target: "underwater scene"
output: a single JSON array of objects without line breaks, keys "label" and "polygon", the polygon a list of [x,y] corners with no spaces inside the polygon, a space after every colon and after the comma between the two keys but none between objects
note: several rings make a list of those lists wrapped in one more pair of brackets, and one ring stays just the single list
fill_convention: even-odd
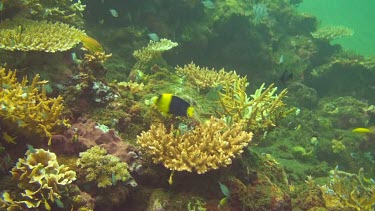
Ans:
[{"label": "underwater scene", "polygon": [[360,0],[121,0],[0,0],[0,210],[137,211],[275,211],[287,210],[334,211],[373,211],[375,207],[375,50],[374,1]]}]

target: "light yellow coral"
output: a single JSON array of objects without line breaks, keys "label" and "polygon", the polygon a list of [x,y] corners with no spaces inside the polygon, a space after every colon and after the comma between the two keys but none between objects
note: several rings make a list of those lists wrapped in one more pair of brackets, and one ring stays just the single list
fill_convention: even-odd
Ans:
[{"label": "light yellow coral", "polygon": [[281,91],[278,95],[275,94],[277,89],[272,83],[269,87],[265,88],[265,84],[262,84],[260,88],[256,90],[254,94],[249,96],[246,93],[247,82],[243,80],[240,80],[234,83],[226,85],[219,95],[220,97],[220,103],[223,111],[218,114],[225,119],[228,124],[236,123],[241,121],[245,121],[245,130],[254,132],[256,135],[275,127],[276,121],[280,119],[295,110],[293,109],[287,109],[285,103],[281,100],[287,95],[287,90],[285,89]]},{"label": "light yellow coral", "polygon": [[25,19],[17,19],[9,20],[10,19],[3,21],[0,25],[0,49],[10,50],[12,51],[16,50],[23,51],[39,51],[50,52],[65,51],[70,49],[81,42],[81,37],[85,35],[85,32],[60,22],[53,23],[45,21],[36,21]]},{"label": "light yellow coral", "polygon": [[50,203],[54,203],[57,199],[61,204],[61,199],[64,195],[68,197],[68,187],[76,178],[76,173],[68,168],[67,166],[59,165],[57,159],[56,154],[50,152],[43,149],[31,149],[26,152],[26,158],[20,158],[16,165],[12,170],[13,179],[17,180],[18,187],[25,192],[12,199],[11,195],[6,192],[3,195],[3,206],[8,207],[8,209],[13,210],[12,208],[18,208],[22,209],[33,208],[38,208],[43,203],[46,210],[51,210],[51,206]]},{"label": "light yellow coral", "polygon": [[238,81],[246,81],[246,77],[241,77],[234,71],[225,71],[223,67],[220,71],[215,71],[214,69],[202,68],[196,65],[193,62],[183,67],[176,66],[176,72],[186,77],[189,82],[193,85],[199,89],[203,89],[215,87],[219,85],[232,84]]},{"label": "light yellow coral", "polygon": [[152,159],[154,163],[161,163],[170,170],[196,172],[202,174],[210,170],[230,165],[234,157],[242,153],[244,147],[248,145],[252,138],[252,133],[242,132],[242,124],[238,123],[228,127],[222,120],[212,117],[209,121],[202,123],[192,130],[186,132],[181,135],[176,135],[176,129],[172,126],[168,131],[163,124],[152,125],[150,130],[141,134],[137,138],[137,142],[140,146],[142,150],[146,152]]},{"label": "light yellow coral", "polygon": [[83,169],[83,173],[85,176],[86,181],[90,182],[94,181],[98,186],[99,188],[103,188],[114,185],[118,181],[124,182],[132,178],[127,170],[128,166],[125,162],[121,162],[120,159],[112,155],[109,155],[105,149],[98,146],[94,146],[88,150],[79,154],[80,158],[76,161],[78,166]]},{"label": "light yellow coral", "polygon": [[68,121],[60,118],[62,113],[63,108],[62,104],[63,100],[61,96],[54,98],[48,98],[43,85],[48,81],[39,81],[40,76],[36,75],[30,85],[28,85],[27,77],[24,77],[21,83],[18,82],[16,76],[16,71],[6,71],[5,68],[0,67],[0,123],[1,123],[9,128],[16,130],[17,129],[21,132],[27,133],[26,135],[34,134],[35,133],[43,135],[49,138],[49,145],[51,142],[52,132],[60,127],[69,126]]}]

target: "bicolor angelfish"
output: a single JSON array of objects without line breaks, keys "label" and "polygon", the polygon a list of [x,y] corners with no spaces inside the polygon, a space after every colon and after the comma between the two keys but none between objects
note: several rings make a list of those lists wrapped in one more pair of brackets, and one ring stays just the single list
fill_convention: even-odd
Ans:
[{"label": "bicolor angelfish", "polygon": [[194,108],[186,101],[179,97],[175,96],[172,94],[161,94],[160,96],[156,97],[155,96],[152,100],[154,104],[158,109],[160,111],[163,113],[167,114],[171,114],[177,116],[186,116],[190,117],[193,116],[194,110]]}]

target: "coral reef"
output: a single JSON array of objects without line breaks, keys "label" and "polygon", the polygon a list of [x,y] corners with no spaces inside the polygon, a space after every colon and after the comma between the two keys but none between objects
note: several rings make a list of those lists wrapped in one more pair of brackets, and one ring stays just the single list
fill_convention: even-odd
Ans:
[{"label": "coral reef", "polygon": [[121,162],[120,159],[112,155],[109,155],[105,149],[98,146],[94,146],[88,150],[79,154],[80,158],[77,160],[77,164],[82,170],[86,182],[92,182],[97,183],[98,188],[105,188],[109,186],[116,185],[117,181],[121,181],[124,182],[128,181],[131,177],[127,169],[128,165],[124,162]]},{"label": "coral reef", "polygon": [[39,51],[50,52],[65,51],[70,49],[77,45],[81,40],[80,38],[85,35],[85,32],[60,22],[35,21],[31,20],[17,18],[19,19],[7,20],[3,21],[0,25],[0,49],[3,49],[13,51],[17,50],[22,51]]},{"label": "coral reef", "polygon": [[63,100],[61,96],[54,98],[48,98],[44,86],[48,81],[39,81],[40,76],[36,75],[30,85],[28,85],[27,77],[24,77],[21,83],[18,82],[16,76],[16,71],[6,71],[5,68],[0,68],[0,100],[1,104],[0,115],[0,122],[6,129],[13,130],[17,130],[22,134],[27,135],[36,133],[48,137],[49,141],[48,144],[51,144],[52,132],[56,130],[60,127],[69,127],[68,121],[65,119],[61,119],[63,107],[62,102]]},{"label": "coral reef", "polygon": [[137,141],[142,150],[146,152],[152,159],[154,163],[161,163],[170,170],[196,172],[200,174],[206,173],[207,171],[231,164],[231,159],[241,153],[244,147],[248,145],[252,137],[252,133],[243,132],[241,123],[237,123],[229,127],[221,120],[211,117],[211,119],[205,123],[202,123],[190,131],[180,134],[178,129],[174,129],[173,124],[168,131],[163,124],[152,125],[150,130],[139,135]]},{"label": "coral reef", "polygon": [[59,165],[57,161],[56,154],[50,152],[43,149],[29,149],[26,153],[26,158],[20,158],[16,165],[12,170],[13,179],[17,180],[19,189],[25,192],[14,196],[7,192],[3,193],[3,206],[11,210],[16,209],[39,208],[43,203],[46,210],[51,210],[54,203],[58,206],[63,206],[62,202],[65,197],[69,197],[69,187],[74,180],[76,180],[76,173],[63,165]]},{"label": "coral reef", "polygon": [[219,85],[223,86],[226,84],[232,84],[236,82],[241,80],[246,81],[246,77],[241,77],[234,71],[225,71],[224,68],[218,71],[213,70],[215,69],[201,68],[193,63],[188,64],[183,67],[176,66],[176,72],[186,77],[189,82],[194,86],[199,89],[203,89],[211,88],[215,87]]}]

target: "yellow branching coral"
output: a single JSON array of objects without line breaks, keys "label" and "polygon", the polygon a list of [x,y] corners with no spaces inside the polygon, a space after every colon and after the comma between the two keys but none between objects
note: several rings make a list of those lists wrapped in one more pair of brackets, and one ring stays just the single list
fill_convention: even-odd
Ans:
[{"label": "yellow branching coral", "polygon": [[93,181],[98,184],[98,188],[103,188],[114,185],[118,181],[124,182],[132,178],[127,170],[128,166],[125,162],[121,162],[119,158],[109,154],[108,155],[106,150],[98,146],[94,146],[88,150],[79,154],[81,158],[77,160],[77,165],[83,169],[83,173],[85,176],[85,180],[89,182]]},{"label": "yellow branching coral", "polygon": [[230,165],[232,161],[231,159],[240,154],[252,139],[252,133],[242,132],[242,124],[238,123],[228,127],[222,120],[212,117],[210,120],[197,126],[194,130],[188,131],[179,136],[175,129],[172,124],[172,128],[168,131],[163,124],[152,125],[150,130],[146,132],[144,131],[141,135],[137,137],[137,142],[140,146],[142,150],[148,154],[156,164],[161,163],[170,170],[196,172],[202,174],[210,170]]},{"label": "yellow branching coral", "polygon": [[13,179],[17,180],[18,187],[25,192],[12,198],[12,197],[7,191],[3,195],[3,199],[2,204],[10,210],[19,209],[24,210],[28,208],[39,208],[43,203],[46,210],[51,210],[51,203],[61,203],[61,198],[68,195],[68,187],[76,178],[76,173],[68,168],[67,166],[59,165],[57,159],[56,154],[42,149],[31,149],[26,152],[26,158],[20,158],[16,165],[12,170]]},{"label": "yellow branching coral", "polygon": [[6,20],[0,24],[0,49],[10,50],[12,51],[16,50],[23,51],[39,51],[50,52],[65,51],[70,49],[81,42],[81,37],[85,35],[85,32],[60,22],[53,23],[45,21],[34,21],[26,19],[15,19],[13,20]]},{"label": "yellow branching coral", "polygon": [[347,36],[351,36],[355,33],[350,28],[343,26],[326,26],[319,29],[315,32],[311,33],[314,38],[325,40],[329,40],[328,41],[336,39]]},{"label": "yellow branching coral", "polygon": [[69,126],[67,120],[60,119],[63,107],[62,102],[63,100],[61,96],[54,98],[47,98],[44,85],[48,81],[39,81],[40,76],[36,75],[30,85],[28,85],[27,77],[24,77],[21,83],[18,82],[16,76],[16,71],[10,71],[6,72],[5,68],[0,67],[0,122],[2,122],[10,128],[19,129],[30,134],[31,133],[37,133],[45,136],[49,138],[49,145],[51,142],[51,132],[59,127],[65,126]]},{"label": "yellow branching coral", "polygon": [[262,84],[260,88],[256,90],[254,94],[249,97],[246,93],[247,82],[243,80],[240,80],[231,84],[227,84],[219,95],[220,99],[220,102],[223,112],[219,112],[219,115],[226,120],[228,124],[244,121],[245,123],[245,130],[254,132],[256,134],[267,131],[267,129],[274,127],[276,121],[290,113],[294,109],[286,109],[286,106],[281,99],[287,95],[287,89],[282,90],[280,94],[276,95],[277,88],[272,83],[268,88],[264,88],[265,84]]},{"label": "yellow branching coral", "polygon": [[373,210],[373,206],[375,203],[375,186],[372,181],[370,181],[364,177],[364,172],[363,168],[360,169],[358,175],[340,171],[336,168],[330,172],[331,174],[331,182],[327,185],[320,186],[321,191],[326,204],[326,208],[332,208],[339,209],[350,208],[354,210]]},{"label": "yellow branching coral", "polygon": [[228,72],[224,70],[224,68],[218,71],[215,71],[214,69],[202,68],[198,67],[200,66],[196,66],[193,62],[189,64],[182,67],[177,66],[176,69],[177,73],[182,75],[186,77],[190,83],[200,89],[203,89],[215,87],[219,85],[230,84],[232,84],[237,81],[246,81],[246,75],[245,77],[241,77],[234,71],[230,71]]},{"label": "yellow branching coral", "polygon": [[142,65],[149,63],[152,59],[160,57],[163,52],[171,49],[179,45],[177,44],[179,43],[173,42],[171,42],[173,41],[163,38],[158,41],[156,41],[150,40],[149,45],[139,50],[134,51],[133,56],[138,60],[133,69],[142,69]]}]

